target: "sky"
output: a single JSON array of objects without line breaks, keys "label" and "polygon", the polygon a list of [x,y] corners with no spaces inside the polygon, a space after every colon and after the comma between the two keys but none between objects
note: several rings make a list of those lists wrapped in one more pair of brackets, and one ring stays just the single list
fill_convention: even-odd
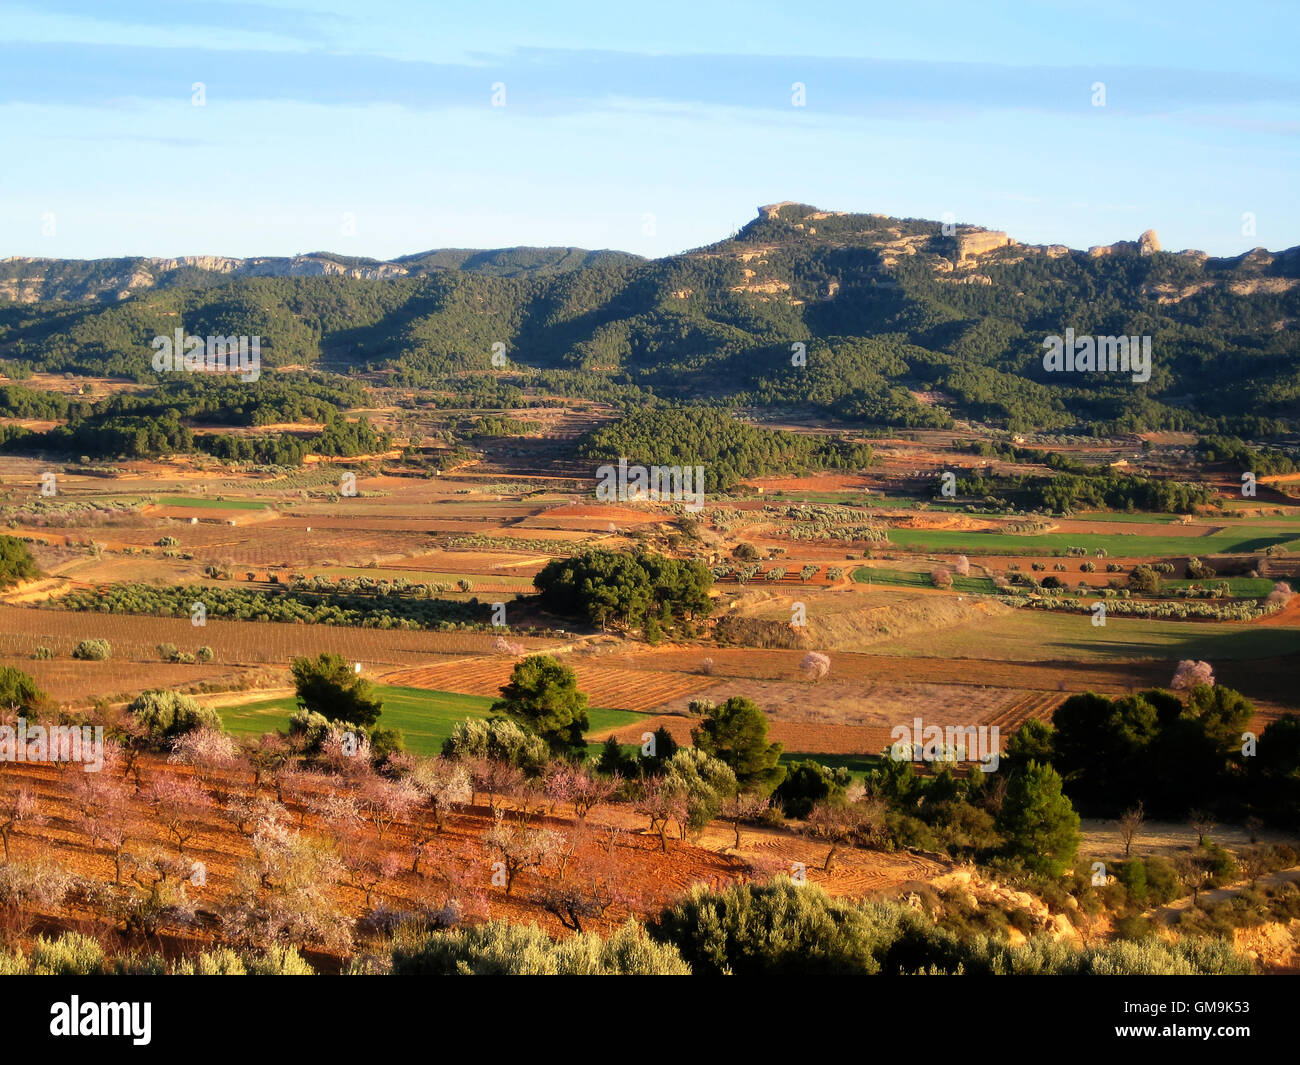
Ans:
[{"label": "sky", "polygon": [[1300,72],[1294,59],[1300,4],[1259,0],[1194,2],[857,0],[813,5],[665,0],[647,4],[519,0],[474,4],[411,0],[0,0],[0,258],[298,254],[321,250],[384,259],[434,248],[564,245],[666,255],[720,240],[756,216],[758,205],[793,199],[827,209],[963,222],[1006,231],[1021,241],[1090,247],[1157,231],[1164,249],[1199,248],[1217,256],[1300,245]]}]

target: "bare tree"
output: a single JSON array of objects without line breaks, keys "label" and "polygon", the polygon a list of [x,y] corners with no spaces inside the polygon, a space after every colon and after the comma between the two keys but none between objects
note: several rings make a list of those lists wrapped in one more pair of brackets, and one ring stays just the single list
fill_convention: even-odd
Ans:
[{"label": "bare tree", "polygon": [[1199,809],[1194,809],[1189,812],[1189,821],[1198,838],[1198,845],[1203,845],[1206,837],[1216,826],[1216,822],[1209,812]]},{"label": "bare tree", "polygon": [[194,921],[196,907],[189,897],[187,885],[192,871],[191,864],[180,858],[155,850],[143,856],[129,858],[129,877],[134,889],[124,897],[117,899],[113,909],[123,924],[123,931],[128,935],[155,937],[166,927],[186,926]]},{"label": "bare tree", "polygon": [[684,789],[674,783],[667,782],[662,778],[652,778],[644,783],[637,807],[637,811],[649,817],[651,831],[657,834],[663,852],[667,852],[667,827],[674,821],[683,826],[689,817],[689,799]]},{"label": "bare tree", "polygon": [[351,886],[363,892],[366,909],[373,908],[373,896],[380,884],[396,876],[403,863],[397,854],[375,848],[362,832],[349,832],[339,838],[339,851],[346,879]]},{"label": "bare tree", "polygon": [[868,798],[857,802],[836,803],[823,800],[815,803],[805,821],[804,832],[812,838],[829,843],[830,847],[823,869],[829,873],[835,855],[841,847],[852,843],[869,841],[882,830],[884,822],[884,804],[880,799]]},{"label": "bare tree", "polygon": [[759,818],[771,805],[771,798],[752,792],[738,790],[723,799],[720,809],[721,816],[731,823],[734,833],[734,848],[738,850],[741,845],[741,823]]},{"label": "bare tree", "polygon": [[584,931],[582,921],[588,918],[604,918],[610,908],[616,904],[631,908],[639,904],[632,882],[618,861],[600,850],[586,850],[578,855],[569,880],[548,882],[538,900],[567,927],[579,932]]},{"label": "bare tree", "polygon": [[1174,861],[1175,868],[1181,882],[1192,897],[1193,905],[1199,904],[1199,894],[1207,885],[1212,876],[1212,871],[1198,855],[1190,853],[1184,853],[1177,856]]},{"label": "bare tree", "polygon": [[1256,885],[1257,880],[1268,872],[1270,865],[1268,852],[1264,848],[1256,847],[1250,847],[1236,855],[1238,866],[1249,881],[1252,888]]},{"label": "bare tree", "polygon": [[524,825],[529,824],[546,809],[547,797],[543,781],[536,778],[521,777],[508,792],[507,796],[514,811],[517,822]]},{"label": "bare tree", "polygon": [[1118,820],[1119,833],[1124,845],[1124,858],[1129,859],[1132,845],[1139,833],[1145,821],[1144,808],[1143,804],[1140,800],[1136,806],[1124,812]]}]

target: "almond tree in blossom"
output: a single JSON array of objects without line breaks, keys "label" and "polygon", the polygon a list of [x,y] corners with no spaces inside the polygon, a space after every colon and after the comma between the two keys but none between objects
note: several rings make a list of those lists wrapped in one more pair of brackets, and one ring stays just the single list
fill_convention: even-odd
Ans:
[{"label": "almond tree in blossom", "polygon": [[10,842],[11,838],[19,828],[35,827],[45,823],[47,819],[40,814],[35,794],[28,787],[19,787],[5,796],[0,801],[0,840],[3,844],[5,862],[11,861]]},{"label": "almond tree in blossom", "polygon": [[828,656],[822,653],[810,651],[805,655],[800,664],[800,668],[814,683],[819,682],[830,672],[831,662]]},{"label": "almond tree in blossom", "polygon": [[1199,685],[1213,686],[1215,682],[1213,671],[1209,663],[1195,660],[1181,660],[1178,665],[1170,686],[1173,690],[1178,691],[1190,690]]},{"label": "almond tree in blossom", "polygon": [[203,819],[215,808],[212,799],[195,781],[168,774],[161,776],[151,784],[147,792],[147,799],[156,821],[176,844],[180,856],[184,857],[186,845],[201,832]]}]

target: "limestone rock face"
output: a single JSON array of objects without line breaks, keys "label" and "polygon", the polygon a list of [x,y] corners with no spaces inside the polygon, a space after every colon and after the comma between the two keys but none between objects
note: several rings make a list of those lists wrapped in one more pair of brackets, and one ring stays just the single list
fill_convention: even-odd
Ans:
[{"label": "limestone rock face", "polygon": [[1132,254],[1149,255],[1162,250],[1155,230],[1149,229],[1141,234],[1137,241],[1120,241],[1110,245],[1102,246],[1093,246],[1088,249],[1088,255],[1095,258],[1119,254]]},{"label": "limestone rock face", "polygon": [[976,256],[1015,243],[1005,232],[984,230],[962,230],[956,235],[957,247],[957,256],[959,260]]},{"label": "limestone rock face", "polygon": [[775,204],[759,206],[758,209],[759,214],[763,219],[768,220],[778,219],[782,208],[789,206],[796,206],[795,201],[783,201]]}]

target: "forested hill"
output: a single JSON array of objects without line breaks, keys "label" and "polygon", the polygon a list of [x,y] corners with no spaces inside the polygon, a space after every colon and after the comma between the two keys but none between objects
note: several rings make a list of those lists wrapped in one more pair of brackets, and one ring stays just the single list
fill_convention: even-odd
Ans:
[{"label": "forested hill", "polygon": [[373,280],[418,277],[451,269],[500,277],[547,276],[610,261],[645,262],[643,258],[629,253],[564,247],[519,247],[498,249],[437,249],[385,261],[320,252],[288,257],[235,258],[197,255],[174,258],[125,257],[96,260],[69,260],[17,257],[0,260],[0,300],[32,303],[46,301],[119,301],[150,289],[220,285],[238,277],[333,277]]},{"label": "forested hill", "polygon": [[[766,206],[746,228],[717,244],[654,261],[614,252],[519,248],[492,252],[438,251],[384,263],[324,254],[281,260],[108,260],[93,262],[7,260],[0,264],[0,355],[14,376],[33,369],[154,379],[149,339],[179,326],[196,335],[259,335],[264,369],[290,364],[383,371],[398,384],[445,387],[469,371],[496,372],[510,382],[606,398],[718,399],[751,407],[794,408],[847,424],[914,426],[971,418],[1013,428],[1122,430],[1180,428],[1257,437],[1300,425],[1300,248],[1272,254],[1260,248],[1228,259],[1161,250],[1155,233],[1088,250],[1023,245],[1004,234],[931,221],[819,211],[802,204]],[[1128,374],[1047,373],[1042,340],[1070,328],[1078,336],[1151,336],[1151,380],[1135,383]],[[120,287],[126,266],[149,274],[148,284]],[[492,365],[493,344],[505,344],[506,368]],[[51,301],[57,291],[85,297]]]}]

